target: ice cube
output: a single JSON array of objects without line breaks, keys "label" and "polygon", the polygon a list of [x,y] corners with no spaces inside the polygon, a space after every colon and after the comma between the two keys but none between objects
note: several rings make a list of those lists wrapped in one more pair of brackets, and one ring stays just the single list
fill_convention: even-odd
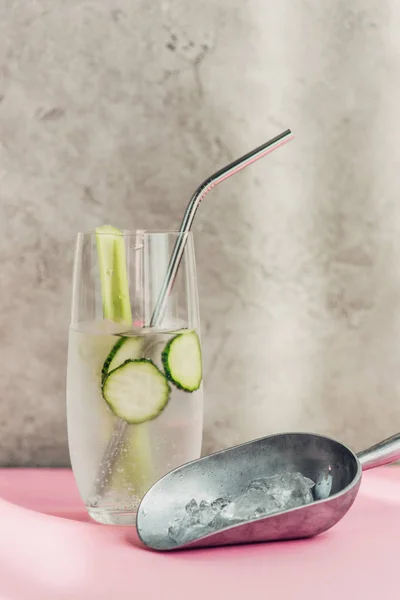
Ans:
[{"label": "ice cube", "polygon": [[330,465],[327,470],[321,472],[317,477],[314,489],[313,490],[315,500],[322,500],[327,499],[330,495],[332,488],[333,479]]},{"label": "ice cube", "polygon": [[199,537],[207,532],[207,528],[203,525],[199,523],[195,523],[191,521],[190,517],[186,516],[186,517],[177,518],[172,521],[168,530],[168,534],[171,539],[178,544],[181,544],[189,542]]},{"label": "ice cube", "polygon": [[217,521],[219,523],[225,522],[224,527],[230,523],[246,521],[255,518],[268,515],[280,510],[280,506],[277,502],[274,497],[270,495],[261,489],[250,489],[243,492],[233,501],[222,510]]},{"label": "ice cube", "polygon": [[312,502],[313,498],[311,488],[315,485],[313,481],[305,477],[299,473],[280,473],[265,480],[267,486],[266,493],[272,496],[277,503],[281,511],[298,507]]},{"label": "ice cube", "polygon": [[245,487],[244,487],[242,491],[253,490],[259,490],[266,491],[268,488],[270,484],[269,482],[271,478],[261,478],[250,481]]},{"label": "ice cube", "polygon": [[188,542],[203,535],[212,530],[210,525],[218,513],[220,512],[221,508],[227,505],[229,501],[222,498],[219,498],[211,503],[202,500],[198,506],[196,499],[192,499],[185,507],[185,515],[175,518],[170,524],[168,531],[169,537],[179,544]]},{"label": "ice cube", "polygon": [[180,538],[180,532],[184,519],[185,518],[177,517],[171,521],[169,526],[168,533],[169,537],[175,541]]},{"label": "ice cube", "polygon": [[206,501],[202,501],[199,506],[198,514],[199,522],[203,525],[209,525],[219,510],[218,506],[213,506]]},{"label": "ice cube", "polygon": [[189,503],[186,505],[185,509],[188,515],[192,517],[194,517],[197,515],[199,508],[195,499],[191,499]]},{"label": "ice cube", "polygon": [[221,510],[230,503],[230,499],[226,498],[220,498],[222,497],[218,498],[211,503],[211,506],[217,511]]}]

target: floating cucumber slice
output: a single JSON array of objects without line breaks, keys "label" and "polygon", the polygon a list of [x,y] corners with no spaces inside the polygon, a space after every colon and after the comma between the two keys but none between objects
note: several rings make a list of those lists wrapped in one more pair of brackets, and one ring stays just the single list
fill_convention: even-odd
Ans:
[{"label": "floating cucumber slice", "polygon": [[130,324],[132,320],[126,262],[124,238],[120,230],[110,226],[101,226],[96,229],[96,240],[101,286],[103,310],[103,318],[118,322],[125,322]]},{"label": "floating cucumber slice", "polygon": [[144,345],[143,338],[138,336],[133,336],[131,337],[123,337],[118,340],[113,347],[105,360],[102,370],[102,379],[103,383],[108,373],[120,366],[128,359],[134,360],[142,358],[143,347]]},{"label": "floating cucumber slice", "polygon": [[167,378],[175,384],[175,386],[185,391],[192,392],[199,388],[202,380],[202,359],[199,339],[196,333],[192,331],[183,333],[177,335],[168,342],[162,354],[162,361]]},{"label": "floating cucumber slice", "polygon": [[156,418],[163,410],[168,402],[171,391],[167,379],[151,361],[146,359],[128,360],[108,374],[103,383],[102,392],[104,398],[116,415],[130,424],[139,424]]}]

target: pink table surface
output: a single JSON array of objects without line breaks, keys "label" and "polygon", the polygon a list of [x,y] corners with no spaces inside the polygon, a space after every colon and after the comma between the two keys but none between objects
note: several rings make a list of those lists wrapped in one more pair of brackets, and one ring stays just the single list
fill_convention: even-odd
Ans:
[{"label": "pink table surface", "polygon": [[88,520],[70,470],[0,469],[0,600],[116,599],[171,600],[247,600],[253,597],[295,600],[371,599],[400,598],[399,566],[400,548],[400,467],[387,467],[365,473],[360,492],[352,509],[336,527],[320,536],[310,540],[164,553],[156,553],[142,547],[133,528],[101,526]]}]

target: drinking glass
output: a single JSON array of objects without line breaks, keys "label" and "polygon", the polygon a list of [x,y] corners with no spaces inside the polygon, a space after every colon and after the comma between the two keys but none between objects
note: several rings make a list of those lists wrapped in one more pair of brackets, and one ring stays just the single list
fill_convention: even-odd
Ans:
[{"label": "drinking glass", "polygon": [[150,486],[169,471],[186,462],[199,458],[201,451],[203,416],[202,370],[196,266],[192,233],[187,233],[184,252],[173,286],[157,324],[152,324],[152,317],[166,274],[169,260],[180,232],[120,231],[105,227],[90,233],[78,233],[76,244],[67,376],[67,410],[68,440],[72,467],[79,491],[90,516],[96,521],[107,524],[134,524],[136,511],[141,499]]}]

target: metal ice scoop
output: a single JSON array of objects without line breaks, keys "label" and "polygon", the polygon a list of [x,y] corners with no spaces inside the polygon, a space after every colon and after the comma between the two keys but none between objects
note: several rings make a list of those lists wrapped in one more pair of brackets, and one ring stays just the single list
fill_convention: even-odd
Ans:
[{"label": "metal ice scoop", "polygon": [[[400,460],[400,433],[356,455],[339,441],[321,435],[302,433],[285,433],[266,437],[224,450],[186,464],[172,471],[153,485],[143,498],[137,513],[137,529],[140,538],[145,545],[156,550],[167,550],[305,538],[317,535],[331,528],[343,517],[353,504],[361,482],[362,471]],[[188,543],[176,543],[168,533],[169,525],[180,511],[193,499],[211,501],[221,497],[236,497],[250,480],[286,473],[298,472],[317,483],[314,494],[318,497],[318,484],[323,483],[327,473],[332,487],[321,494],[330,493],[327,499],[314,501],[310,504],[226,527],[199,537]]]}]

